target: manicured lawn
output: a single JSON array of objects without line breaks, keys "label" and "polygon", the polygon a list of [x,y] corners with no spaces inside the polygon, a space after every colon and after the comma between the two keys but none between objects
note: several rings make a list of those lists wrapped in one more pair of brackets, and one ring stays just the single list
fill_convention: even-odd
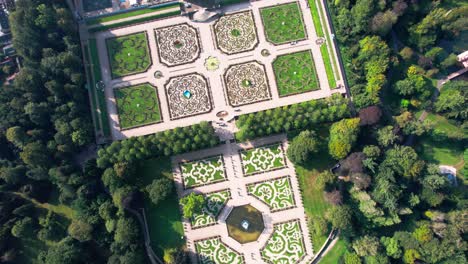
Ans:
[{"label": "manicured lawn", "polygon": [[[327,76],[330,88],[332,89],[336,87],[336,80],[339,76],[338,71],[339,73],[338,65],[334,56],[333,55],[333,47],[331,43],[331,39],[329,35],[327,30],[323,26],[326,22],[325,15],[320,7],[321,7],[321,1],[309,0],[309,4],[312,17],[317,36],[320,37],[325,38],[326,42],[320,46],[320,49],[324,63]],[[329,54],[331,50],[332,54]],[[334,76],[336,72],[336,77]]]},{"label": "manicured lawn", "polygon": [[[325,212],[331,206],[325,200],[323,196],[323,192],[317,189],[315,183],[319,174],[324,171],[332,167],[336,162],[329,155],[327,150],[328,134],[329,133],[328,126],[324,126],[318,131],[319,141],[323,143],[320,147],[319,154],[312,156],[308,163],[303,166],[296,165],[295,167],[300,187],[302,193],[303,203],[306,214],[309,219],[316,217],[324,217]],[[318,236],[311,234],[315,253],[320,249],[328,236],[328,232],[323,236]]]},{"label": "manicured lawn", "polygon": [[143,32],[114,38],[110,38],[106,40],[110,65],[113,79],[144,72],[150,67],[151,61],[148,44],[148,41],[146,33]]},{"label": "manicured lawn", "polygon": [[173,10],[169,10],[168,9],[172,9],[177,10],[180,12],[180,4],[178,3],[174,3],[172,4],[171,4],[154,8],[146,8],[117,14],[109,16],[100,17],[95,19],[93,19],[86,21],[87,26],[88,25],[92,25],[99,24],[116,20],[142,15],[156,12],[160,12],[167,9],[169,13],[170,12],[174,11]]},{"label": "manicured lawn", "polygon": [[271,212],[291,208],[295,206],[295,202],[292,189],[291,184],[289,177],[283,177],[270,180],[251,184],[247,186],[248,193],[264,203],[270,208]]},{"label": "manicured lawn", "polygon": [[280,97],[281,96],[290,95],[320,89],[314,62],[311,51],[308,50],[299,52],[283,55],[276,58],[273,62],[273,67]]},{"label": "manicured lawn", "polygon": [[205,203],[202,210],[202,214],[195,214],[191,220],[192,228],[198,228],[210,225],[211,224],[216,223],[218,216],[225,205],[231,197],[229,190],[224,190],[222,191],[210,193],[204,196],[205,198]]},{"label": "manicured lawn", "polygon": [[160,113],[158,96],[155,88],[149,84],[143,84],[141,85],[127,87],[114,90],[119,116],[120,127],[124,129],[160,122],[161,120],[161,113]]},{"label": "manicured lawn", "polygon": [[100,63],[98,53],[96,39],[89,39],[89,49],[92,67],[92,74],[93,80],[91,89],[93,89],[96,94],[98,100],[98,104],[100,112],[101,122],[103,134],[107,137],[111,135],[108,118],[107,107],[105,102],[105,98],[104,89],[98,88],[96,84],[102,81],[102,75],[100,67]]},{"label": "manicured lawn", "polygon": [[334,264],[339,263],[341,257],[345,254],[346,250],[346,245],[344,241],[340,239],[339,239],[332,249],[318,262],[321,264]]},{"label": "manicured lawn", "polygon": [[306,34],[302,19],[302,14],[297,3],[294,2],[286,4],[263,8],[260,11],[265,30],[266,37],[268,41],[274,44],[281,44],[293,41],[301,40],[306,38]]},{"label": "manicured lawn", "polygon": [[90,96],[91,94],[90,105],[92,109],[91,108],[91,113],[92,113],[96,128],[94,128],[98,131],[101,131],[101,125],[99,117],[99,113],[97,105],[97,101],[96,94],[94,88],[94,82],[92,77],[92,73],[90,60],[89,55],[89,50],[87,45],[84,45],[83,50],[84,48],[84,55],[86,59],[87,64],[86,65],[86,71],[88,75],[87,78],[87,84],[89,91]]},{"label": "manicured lawn", "polygon": [[[179,248],[183,246],[185,242],[181,238],[183,235],[183,227],[181,221],[182,217],[179,208],[177,194],[174,187],[173,193],[164,201],[157,206],[154,205],[145,194],[145,209],[151,240],[151,244],[155,253],[162,257],[164,250],[172,248]],[[150,184],[154,180],[162,177],[173,178],[170,158],[165,157],[146,161],[141,164],[136,175],[140,175],[136,186],[143,188]]]},{"label": "manicured lawn", "polygon": [[417,151],[422,156],[420,157],[428,162],[433,163],[444,165],[450,165],[454,166],[459,170],[463,167],[464,163],[463,159],[463,155],[464,149],[461,143],[446,141],[441,142],[437,142],[428,137],[422,137],[419,141],[417,147]]}]

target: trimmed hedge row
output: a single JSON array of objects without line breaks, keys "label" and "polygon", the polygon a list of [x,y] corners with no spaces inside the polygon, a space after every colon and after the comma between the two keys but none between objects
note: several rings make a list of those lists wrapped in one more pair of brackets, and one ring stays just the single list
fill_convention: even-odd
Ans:
[{"label": "trimmed hedge row", "polygon": [[98,156],[97,163],[100,168],[106,168],[118,162],[129,162],[150,159],[165,156],[169,156],[183,153],[216,146],[220,141],[213,128],[207,121],[187,127],[180,127],[150,135],[141,137],[134,137],[119,141],[115,141],[109,146],[98,151]]},{"label": "trimmed hedge row", "polygon": [[168,17],[180,15],[180,11],[172,11],[174,12],[169,12],[167,13],[150,16],[121,22],[109,25],[106,25],[95,27],[88,29],[89,33],[93,33],[97,32],[104,31],[116,28],[123,27],[135,24],[137,24],[153,20],[155,20]]},{"label": "trimmed hedge row", "polygon": [[313,128],[314,124],[329,122],[333,122],[351,115],[348,107],[349,100],[343,97],[339,94],[335,94],[328,98],[300,103],[240,116],[236,123],[240,131],[236,133],[236,139],[243,141],[260,137],[297,130],[302,130],[308,128]]}]

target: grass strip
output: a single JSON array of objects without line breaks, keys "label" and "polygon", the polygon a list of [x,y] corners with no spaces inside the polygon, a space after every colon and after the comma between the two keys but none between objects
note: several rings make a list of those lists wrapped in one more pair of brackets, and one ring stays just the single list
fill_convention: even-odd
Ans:
[{"label": "grass strip", "polygon": [[101,115],[102,129],[103,133],[105,137],[109,137],[111,135],[110,130],[108,117],[104,91],[100,89],[96,89],[96,84],[102,80],[102,75],[100,67],[100,63],[98,55],[96,40],[94,39],[89,39],[89,45],[90,53],[92,61],[92,65],[94,80],[92,87],[89,89],[95,89],[96,93],[97,93],[98,103]]},{"label": "grass strip", "polygon": [[96,104],[97,100],[96,95],[93,89],[94,86],[92,80],[92,76],[90,64],[89,53],[89,49],[87,45],[84,45],[84,51],[87,64],[86,65],[86,72],[90,75],[87,79],[88,88],[91,95],[91,104],[92,112],[95,122],[96,128],[98,131],[102,130],[100,121],[99,117],[99,113],[98,113]]},{"label": "grass strip", "polygon": [[180,5],[177,1],[176,3],[172,3],[167,5],[140,9],[133,11],[126,12],[113,15],[100,17],[88,20],[86,22],[87,25],[94,25],[112,21],[131,17],[146,14],[157,12],[168,9],[173,8],[176,6],[180,6]]},{"label": "grass strip", "polygon": [[[336,78],[339,80],[340,80],[340,76],[338,73],[339,72],[338,69],[336,59],[333,53],[334,50],[332,45],[331,42],[330,35],[328,34],[326,34],[327,46],[328,44],[329,49],[332,53],[332,59],[334,71],[338,74],[336,74]],[[323,23],[326,23],[325,15],[323,12],[322,6],[322,2],[320,1],[319,0],[319,4],[320,6],[319,11],[321,15]]]},{"label": "grass strip", "polygon": [[180,9],[179,11],[175,11],[161,14],[157,14],[157,15],[139,18],[109,25],[105,25],[91,28],[89,29],[89,33],[93,33],[103,31],[109,30],[115,28],[123,27],[131,25],[145,22],[158,19],[163,18],[179,15],[180,15]]}]

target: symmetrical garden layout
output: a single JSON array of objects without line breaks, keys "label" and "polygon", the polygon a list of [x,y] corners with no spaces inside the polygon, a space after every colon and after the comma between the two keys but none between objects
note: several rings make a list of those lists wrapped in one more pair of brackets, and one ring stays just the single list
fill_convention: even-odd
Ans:
[{"label": "symmetrical garden layout", "polygon": [[[239,115],[326,97],[336,92],[344,93],[344,83],[340,80],[335,87],[330,87],[327,69],[320,48],[327,40],[317,36],[311,13],[305,1],[279,0],[275,1],[256,1],[224,7],[224,15],[212,21],[200,23],[192,21],[186,16],[174,16],[156,21],[94,33],[90,37],[96,40],[99,59],[102,80],[98,87],[104,87],[106,103],[113,139],[120,139],[148,134],[206,121],[219,121],[218,112],[226,111],[225,121]],[[156,97],[144,92],[139,101],[130,90],[137,89],[143,84],[149,84],[155,89]],[[334,75],[341,76],[339,68],[335,67]]]},{"label": "symmetrical garden layout", "polygon": [[[310,239],[299,187],[294,169],[284,155],[288,145],[285,136],[274,136],[246,144],[228,143],[218,147],[173,157],[173,168],[178,194],[180,198],[194,192],[205,196],[205,203],[201,214],[196,214],[190,219],[183,219],[186,240],[188,249],[193,252],[191,260],[195,263],[254,263],[293,264],[310,262],[314,254]],[[244,169],[246,163],[254,164],[250,174]],[[246,230],[241,227],[245,219],[250,224]]]}]

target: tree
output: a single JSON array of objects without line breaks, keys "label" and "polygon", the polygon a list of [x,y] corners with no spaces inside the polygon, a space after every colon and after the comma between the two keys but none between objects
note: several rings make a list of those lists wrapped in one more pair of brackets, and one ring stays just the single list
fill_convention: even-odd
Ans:
[{"label": "tree", "polygon": [[306,130],[301,132],[298,136],[293,139],[287,151],[288,158],[294,163],[299,164],[304,164],[308,159],[312,153],[316,153],[318,150],[317,146],[318,146],[315,133],[308,130]]},{"label": "tree", "polygon": [[317,236],[322,236],[328,233],[328,228],[326,220],[321,216],[316,216],[309,219],[311,231]]},{"label": "tree", "polygon": [[122,179],[131,179],[134,175],[136,171],[136,165],[135,167],[132,163],[126,162],[116,162],[113,167],[116,174],[116,176],[117,176]]},{"label": "tree", "polygon": [[329,190],[334,186],[337,181],[337,177],[332,173],[330,171],[326,170],[319,174],[316,180],[315,185],[317,189],[322,191],[325,190]]},{"label": "tree", "polygon": [[13,143],[16,147],[21,148],[25,147],[24,146],[27,142],[28,141],[28,137],[23,128],[19,126],[15,126],[7,129],[6,133],[6,137],[9,142]]},{"label": "tree", "polygon": [[69,231],[70,236],[76,239],[81,242],[87,241],[92,239],[92,233],[93,229],[91,225],[82,221],[80,221],[76,220],[72,222],[68,228],[68,233]]},{"label": "tree", "polygon": [[352,173],[350,176],[351,180],[354,184],[355,187],[361,190],[363,190],[367,189],[370,185],[372,180],[370,176],[368,174],[362,173]]},{"label": "tree", "polygon": [[392,10],[388,10],[384,12],[378,12],[373,18],[371,22],[371,30],[381,36],[384,36],[388,34],[392,28],[393,25],[397,22],[398,18],[397,14],[395,14]]},{"label": "tree", "polygon": [[173,189],[173,186],[172,181],[164,177],[159,179],[154,180],[151,184],[146,187],[146,191],[148,194],[153,204],[157,205],[162,201],[166,199],[169,196]]},{"label": "tree", "polygon": [[347,206],[343,205],[341,206],[333,206],[327,210],[326,215],[326,219],[332,224],[333,228],[348,230],[351,228],[351,218],[352,214],[351,209]]},{"label": "tree", "polygon": [[18,221],[17,220],[11,230],[11,234],[16,237],[19,238],[26,238],[32,235],[34,231],[34,225],[33,221],[31,217],[26,217]]},{"label": "tree", "polygon": [[203,196],[204,195],[192,193],[180,199],[180,204],[182,205],[183,209],[183,216],[186,218],[191,218],[196,214],[200,214],[205,203],[205,200]]},{"label": "tree", "polygon": [[406,250],[405,250],[403,258],[404,263],[410,264],[414,264],[416,261],[417,260],[421,258],[421,256],[418,251],[417,251],[414,249],[408,249]]},{"label": "tree", "polygon": [[84,250],[82,250],[78,242],[70,238],[66,238],[60,242],[56,245],[49,248],[45,255],[43,263],[52,264],[75,263],[85,263],[89,260],[88,253]]},{"label": "tree", "polygon": [[377,106],[372,106],[361,109],[359,112],[360,125],[373,125],[377,123],[379,121],[382,114],[382,113],[379,107]]},{"label": "tree", "polygon": [[324,197],[327,202],[333,205],[338,205],[342,204],[343,198],[341,192],[338,190],[336,189],[328,192],[324,192]]},{"label": "tree", "polygon": [[138,226],[136,222],[133,218],[126,217],[122,217],[118,219],[116,227],[114,236],[114,240],[119,243],[126,245],[134,244],[138,239],[139,235],[139,230]]},{"label": "tree", "polygon": [[402,58],[407,61],[411,60],[412,56],[413,58],[414,52],[410,47],[405,47],[399,52],[401,53],[399,53]]},{"label": "tree", "polygon": [[417,177],[420,173],[424,166],[424,162],[421,160],[419,160],[417,153],[411,147],[405,146],[400,146],[396,145],[393,149],[388,150],[385,155],[384,165],[389,165],[392,169],[394,171],[400,175],[411,178]]},{"label": "tree", "polygon": [[344,255],[344,263],[347,264],[361,264],[362,262],[360,258],[357,254],[346,251]]},{"label": "tree", "polygon": [[428,224],[422,224],[422,225],[415,229],[413,233],[413,236],[422,244],[423,244],[430,241],[433,237],[433,233]]},{"label": "tree", "polygon": [[380,244],[379,240],[375,237],[367,235],[366,235],[355,240],[352,245],[353,248],[359,256],[363,257],[366,256],[376,256],[379,250]]},{"label": "tree", "polygon": [[398,138],[398,136],[394,133],[394,129],[393,126],[387,126],[377,130],[377,139],[380,145],[384,147],[387,147],[394,144]]},{"label": "tree", "polygon": [[32,142],[25,145],[22,152],[20,152],[20,156],[24,163],[28,165],[42,167],[42,166],[46,166],[51,163],[49,153],[46,147],[41,143],[36,141],[37,142]]},{"label": "tree", "polygon": [[359,126],[360,118],[355,118],[353,119],[344,119],[340,121],[333,124],[330,129],[329,151],[332,157],[336,159],[341,159],[345,157],[350,151],[356,141],[359,130]]},{"label": "tree", "polygon": [[398,259],[401,257],[402,253],[398,240],[394,238],[388,237],[381,237],[380,242],[384,245],[386,252],[387,255],[393,258]]},{"label": "tree", "polygon": [[444,85],[438,98],[434,106],[437,112],[442,113],[448,117],[462,120],[466,120],[468,117],[468,110],[466,106],[468,102],[468,93],[466,90],[468,83],[467,81],[451,81]]}]

